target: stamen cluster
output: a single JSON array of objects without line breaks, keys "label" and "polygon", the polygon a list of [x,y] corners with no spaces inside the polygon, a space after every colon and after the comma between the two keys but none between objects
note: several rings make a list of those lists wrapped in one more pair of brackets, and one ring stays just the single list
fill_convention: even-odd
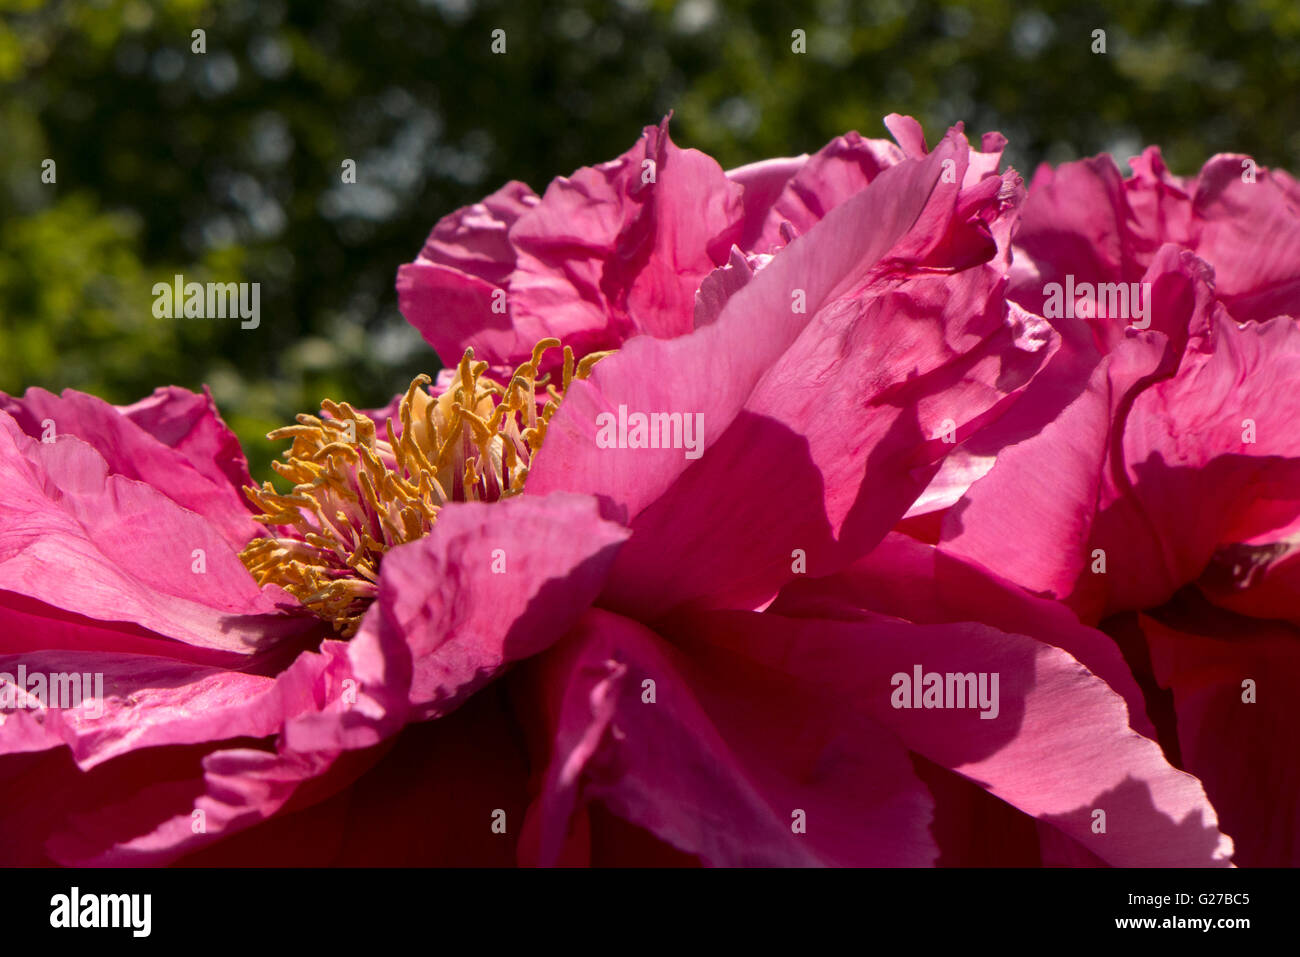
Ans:
[{"label": "stamen cluster", "polygon": [[421,538],[432,530],[441,507],[455,501],[494,501],[522,493],[532,459],[541,449],[549,423],[573,379],[586,378],[594,364],[609,353],[595,353],[576,363],[572,349],[564,347],[561,387],[557,388],[538,372],[545,351],[561,346],[556,338],[538,341],[529,360],[519,367],[504,386],[487,375],[487,362],[474,362],[472,349],[467,350],[447,387],[438,395],[427,390],[432,380],[423,374],[412,381],[399,407],[398,429],[390,417],[381,437],[374,421],[345,402],[323,401],[321,417],[299,413],[297,424],[269,432],[270,440],[293,439],[286,457],[271,467],[293,487],[281,495],[270,482],[244,491],[262,513],[256,518],[274,533],[252,541],[239,556],[260,585],[278,584],[346,637],[352,637],[377,590],[380,562],[387,549]]}]

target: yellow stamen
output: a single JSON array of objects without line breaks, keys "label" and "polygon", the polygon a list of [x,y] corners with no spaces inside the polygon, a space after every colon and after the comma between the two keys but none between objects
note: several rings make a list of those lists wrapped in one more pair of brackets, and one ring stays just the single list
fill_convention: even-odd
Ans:
[{"label": "yellow stamen", "polygon": [[[271,534],[251,541],[239,556],[259,585],[276,584],[300,600],[313,613],[331,622],[344,637],[353,636],[376,593],[381,556],[390,548],[421,538],[433,529],[440,507],[451,501],[494,501],[522,493],[533,457],[540,451],[549,423],[574,379],[586,379],[595,363],[612,352],[594,353],[575,363],[572,350],[565,346],[560,390],[539,373],[545,351],[561,346],[556,338],[538,341],[530,357],[503,385],[487,376],[488,362],[474,362],[472,349],[466,350],[448,387],[436,396],[427,390],[432,380],[422,373],[411,382],[395,416],[378,429],[375,422],[346,402],[322,401],[323,419],[300,413],[295,424],[271,431],[267,438],[292,440],[290,450],[271,467],[294,486],[289,494],[279,494],[270,483],[244,489]],[[538,413],[539,385],[544,406]]]}]

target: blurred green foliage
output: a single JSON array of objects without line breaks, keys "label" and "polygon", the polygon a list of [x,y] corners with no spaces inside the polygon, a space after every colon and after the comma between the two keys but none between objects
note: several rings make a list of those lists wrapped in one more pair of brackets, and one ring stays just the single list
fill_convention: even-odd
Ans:
[{"label": "blurred green foliage", "polygon": [[[76,387],[125,403],[162,384],[209,385],[260,474],[274,451],[261,435],[328,396],[379,406],[437,360],[398,314],[392,281],[439,217],[516,178],[541,191],[553,176],[616,156],[671,108],[676,142],[709,151],[726,167],[811,150],[849,128],[884,137],[881,118],[892,110],[917,115],[932,138],[958,119],[974,134],[997,128],[1012,138],[1008,159],[1020,170],[1109,149],[1123,160],[1148,142],[1160,142],[1176,172],[1191,173],[1215,151],[1248,152],[1264,165],[1300,166],[1300,4],[1293,0],[1170,2],[815,0],[717,0],[521,3],[517,0],[80,0],[0,0],[0,390]],[[180,273],[188,280],[260,281],[262,325],[245,331],[236,320],[163,320],[152,317],[152,285]],[[491,32],[506,29],[507,53],[491,54]],[[344,159],[357,161],[357,184],[340,182]],[[794,29],[806,30],[807,53],[792,53]],[[1095,29],[1106,30],[1106,55],[1091,52]],[[193,30],[206,31],[206,53],[192,53]],[[45,159],[56,162],[56,183],[40,180]]]}]

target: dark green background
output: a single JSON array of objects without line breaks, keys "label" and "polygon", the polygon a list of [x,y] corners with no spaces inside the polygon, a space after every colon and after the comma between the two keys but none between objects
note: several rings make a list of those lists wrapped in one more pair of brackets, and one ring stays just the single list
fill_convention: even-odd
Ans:
[{"label": "dark green background", "polygon": [[[413,258],[437,218],[515,178],[541,191],[552,177],[616,156],[671,108],[675,141],[710,152],[726,167],[815,149],[846,129],[886,137],[880,118],[891,111],[916,114],[932,139],[959,118],[974,134],[997,128],[1011,138],[1010,162],[1028,174],[1036,163],[1112,150],[1123,160],[1149,141],[1160,143],[1176,173],[1192,173],[1215,151],[1247,152],[1267,166],[1300,167],[1300,2],[1187,3],[707,2],[536,3],[471,0],[289,0],[52,2],[0,0],[0,390],[76,387],[118,402],[133,401],[161,384],[209,385],[261,474],[273,450],[260,435],[327,396],[378,406],[437,361],[398,314],[393,284],[396,266]],[[188,279],[261,282],[261,328],[245,332],[235,320],[155,320],[150,287],[178,272]],[[342,186],[339,165],[347,157],[358,162],[358,184]],[[489,52],[494,28],[507,30],[507,54]],[[41,184],[41,161],[57,161],[57,184]],[[790,52],[794,28],[807,31],[807,54]],[[1107,54],[1092,54],[1092,30],[1106,29]],[[194,28],[206,30],[207,54],[190,52]]]}]

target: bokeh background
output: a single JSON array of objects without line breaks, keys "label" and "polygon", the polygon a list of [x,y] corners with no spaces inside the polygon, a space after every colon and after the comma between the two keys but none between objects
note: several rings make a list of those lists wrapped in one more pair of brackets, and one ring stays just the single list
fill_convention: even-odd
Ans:
[{"label": "bokeh background", "polygon": [[[886,137],[881,118],[893,110],[916,115],[932,139],[958,119],[974,134],[997,128],[1012,139],[1007,159],[1020,170],[1108,150],[1122,162],[1148,142],[1160,143],[1175,173],[1192,173],[1215,151],[1245,152],[1269,167],[1300,168],[1300,3],[1296,0],[907,2],[903,0],[620,0],[616,2],[501,0],[0,0],[0,390],[78,388],[120,403],[138,400],[159,385],[210,386],[224,415],[240,435],[259,479],[275,451],[262,435],[328,396],[368,407],[383,404],[418,371],[435,372],[437,359],[399,315],[394,288],[396,267],[414,257],[436,219],[516,178],[541,192],[552,177],[616,156],[670,109],[674,141],[712,153],[725,167],[812,150],[848,129]],[[177,273],[194,280],[261,282],[261,326],[244,331],[236,320],[155,319],[151,287]],[[491,53],[491,32],[506,29],[507,54]],[[790,51],[795,27],[807,31],[807,54]],[[1093,29],[1106,30],[1106,55],[1091,53]],[[341,183],[343,160],[356,160],[357,183]],[[44,159],[56,160],[57,183],[41,183]],[[195,28],[206,30],[206,54],[190,51]]]}]

